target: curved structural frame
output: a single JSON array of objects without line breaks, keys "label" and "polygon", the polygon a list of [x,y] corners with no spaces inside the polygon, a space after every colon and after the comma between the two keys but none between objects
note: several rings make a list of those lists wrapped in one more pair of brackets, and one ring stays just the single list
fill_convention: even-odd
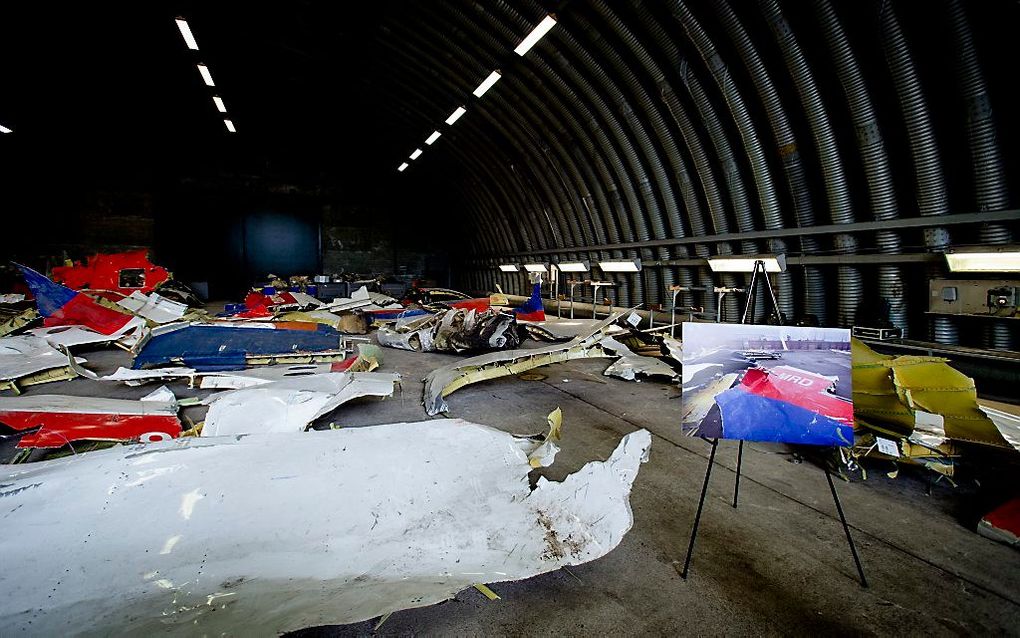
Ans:
[{"label": "curved structural frame", "polygon": [[[620,305],[669,303],[668,286],[685,286],[680,303],[715,309],[713,286],[740,286],[743,278],[711,274],[703,258],[716,254],[787,253],[793,266],[777,279],[780,308],[788,319],[824,325],[878,325],[882,320],[911,331],[911,336],[955,343],[961,332],[951,319],[927,320],[925,277],[943,275],[938,255],[953,244],[1010,243],[1018,226],[1010,210],[1009,170],[995,120],[985,57],[972,29],[973,2],[941,0],[923,13],[901,0],[814,0],[808,5],[777,0],[562,1],[555,8],[556,26],[522,58],[512,50],[547,13],[547,6],[532,0],[484,0],[473,5],[416,3],[386,29],[392,55],[380,62],[390,74],[386,100],[395,123],[414,133],[407,142],[409,149],[436,127],[444,135],[395,180],[424,180],[441,173],[476,223],[458,269],[462,287],[523,292],[527,282],[519,274],[498,272],[498,263],[641,258],[642,273],[604,275],[617,283],[612,299]],[[926,40],[922,19],[940,18],[950,42]],[[1011,347],[1010,332],[998,327],[987,330],[986,345]],[[470,93],[495,68],[502,79],[479,99]],[[952,67],[936,75],[919,64],[933,56]],[[988,221],[951,225],[963,213],[988,214]],[[453,126],[440,124],[458,104],[468,112]],[[737,297],[728,295],[723,318],[736,319]],[[819,223],[840,232],[811,233]],[[958,96],[958,103],[940,103],[948,93]],[[442,167],[419,171],[424,162]]]}]

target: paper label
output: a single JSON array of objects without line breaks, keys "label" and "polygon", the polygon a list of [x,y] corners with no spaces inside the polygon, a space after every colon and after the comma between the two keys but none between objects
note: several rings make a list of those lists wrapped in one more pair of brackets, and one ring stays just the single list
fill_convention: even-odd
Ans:
[{"label": "paper label", "polygon": [[880,437],[876,437],[878,451],[883,454],[894,457],[900,457],[900,453],[896,442],[892,440]]},{"label": "paper label", "polygon": [[636,328],[641,322],[641,317],[637,313],[633,312],[626,318],[627,323]]}]

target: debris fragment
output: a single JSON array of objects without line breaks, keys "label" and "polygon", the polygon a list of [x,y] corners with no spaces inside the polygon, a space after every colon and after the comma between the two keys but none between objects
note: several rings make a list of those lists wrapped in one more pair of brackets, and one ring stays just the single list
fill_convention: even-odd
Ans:
[{"label": "debris fragment", "polygon": [[[926,468],[948,477],[952,477],[961,452],[960,443],[1015,450],[1016,446],[1004,437],[1003,430],[1016,440],[1020,429],[1008,427],[1011,420],[999,418],[1003,431],[978,403],[974,381],[949,365],[946,359],[937,357],[880,355],[858,340],[852,339],[853,394],[856,435],[853,457],[876,456]],[[878,436],[897,441],[900,457],[891,457],[878,448],[876,440]]]},{"label": "debris fragment", "polygon": [[267,356],[300,353],[330,353],[342,355],[341,335],[335,329],[318,324],[277,322],[252,324],[248,323],[184,323],[170,324],[152,330],[138,345],[133,367],[137,369],[171,363],[178,363],[201,371],[242,369],[247,366],[248,358],[257,355]]},{"label": "debris fragment", "polygon": [[1014,498],[982,517],[977,528],[978,533],[988,538],[1014,546],[1020,546],[1020,498]]},{"label": "debris fragment", "polygon": [[678,372],[661,360],[653,357],[636,354],[624,345],[611,337],[606,336],[602,341],[602,346],[620,358],[608,367],[603,374],[607,376],[613,376],[627,380],[636,380],[637,374],[648,377],[659,376],[672,380],[680,376]]},{"label": "debris fragment", "polygon": [[[68,355],[58,350],[43,338],[33,335],[6,336],[0,340],[0,389],[9,389],[19,392],[19,386],[27,386],[45,382],[73,378],[77,375],[69,366]],[[84,363],[85,359],[77,359],[78,363]]]},{"label": "debris fragment", "polygon": [[144,320],[106,307],[86,295],[56,283],[37,272],[25,266],[19,266],[31,291],[35,298],[39,314],[44,317],[44,325],[48,327],[55,326],[77,325],[84,326],[105,335],[124,335],[144,326]]},{"label": "debris fragment", "polygon": [[[47,461],[18,467],[1,477],[6,515],[0,549],[5,561],[0,577],[0,622],[11,633],[123,632],[139,636],[174,631],[212,635],[222,633],[279,633],[311,626],[365,621],[399,610],[436,604],[475,584],[513,581],[599,558],[617,546],[634,522],[628,494],[652,440],[644,429],[625,436],[608,460],[591,462],[559,483],[540,478],[534,490],[528,488],[529,454],[536,443],[487,427],[452,418],[427,421],[268,436],[180,438],[157,446],[121,446],[77,456],[73,462]],[[485,477],[485,489],[477,489],[479,476]]]},{"label": "debris fragment", "polygon": [[180,320],[190,310],[186,304],[168,299],[154,292],[148,295],[135,291],[128,296],[115,302],[133,313],[146,319],[156,324],[165,324]]},{"label": "debris fragment", "polygon": [[171,277],[170,273],[164,268],[149,261],[147,248],[121,253],[90,255],[84,264],[79,261],[67,266],[53,267],[52,272],[55,281],[75,290],[89,289],[98,292],[113,292],[121,296],[129,295],[134,292],[149,293]]},{"label": "debris fragment", "polygon": [[478,583],[473,586],[477,590],[489,600],[492,601],[501,600],[501,597],[494,592],[487,586],[483,584]]},{"label": "debris fragment", "polygon": [[25,435],[19,440],[18,448],[56,448],[80,440],[105,441],[132,441],[151,442],[165,440],[180,436],[181,424],[177,416],[177,405],[172,393],[163,388],[155,395],[142,400],[128,400],[57,395],[35,395],[16,397],[0,397],[0,422],[18,431],[36,430]]},{"label": "debris fragment", "polygon": [[513,375],[545,365],[581,358],[615,357],[611,350],[604,348],[601,342],[612,324],[617,320],[618,314],[600,322],[586,335],[578,337],[567,343],[552,345],[540,348],[511,350],[484,354],[435,369],[425,377],[423,403],[428,414],[433,415],[449,410],[445,397],[460,388],[480,381]]},{"label": "debris fragment", "polygon": [[317,374],[264,383],[248,388],[211,395],[205,402],[210,406],[205,421],[203,437],[257,433],[303,432],[314,419],[330,412],[347,401],[364,396],[391,397],[400,379],[398,373],[364,373],[337,373]]},{"label": "debris fragment", "polygon": [[453,308],[437,314],[398,319],[394,325],[380,327],[377,337],[381,345],[415,351],[444,351],[449,352],[484,351],[513,348],[519,345],[521,340],[514,315],[490,310],[480,312]]}]

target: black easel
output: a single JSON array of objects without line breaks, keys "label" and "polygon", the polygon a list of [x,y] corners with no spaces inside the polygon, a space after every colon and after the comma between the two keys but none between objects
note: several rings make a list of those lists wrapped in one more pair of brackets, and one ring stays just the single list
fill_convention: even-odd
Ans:
[{"label": "black easel", "polygon": [[[718,438],[711,440],[711,450],[699,503],[681,577],[686,580],[693,554],[695,543],[718,444]],[[769,293],[777,319],[782,326],[783,318],[762,260],[756,260],[751,276],[751,280],[747,288],[747,297],[741,323],[748,323],[748,315],[754,304],[754,297],[759,271]],[[862,587],[867,589],[868,585],[862,565],[831,476],[828,467],[823,467],[825,475],[859,575]],[[732,507],[737,509],[742,460],[743,440],[739,441]]]}]

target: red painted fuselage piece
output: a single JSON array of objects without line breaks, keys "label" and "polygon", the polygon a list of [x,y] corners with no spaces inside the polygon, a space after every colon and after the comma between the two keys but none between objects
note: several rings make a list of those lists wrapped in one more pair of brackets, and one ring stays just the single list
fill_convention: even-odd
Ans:
[{"label": "red painted fuselage piece", "polygon": [[181,424],[176,414],[163,410],[147,410],[143,402],[132,402],[143,404],[135,414],[122,414],[103,412],[52,412],[35,409],[0,409],[0,422],[18,431],[35,430],[22,437],[17,445],[21,448],[56,448],[77,441],[89,440],[98,441],[132,441],[151,442],[179,437],[181,430]]},{"label": "red painted fuselage piece", "polygon": [[789,366],[778,366],[767,370],[752,368],[745,373],[741,383],[751,393],[767,398],[785,401],[849,425],[853,423],[853,404],[826,391],[833,385],[833,380],[827,377]]},{"label": "red painted fuselage piece", "polygon": [[156,286],[170,278],[170,274],[165,268],[153,264],[148,258],[148,249],[140,249],[134,251],[111,254],[98,254],[88,257],[85,263],[77,262],[70,266],[59,266],[52,269],[52,280],[76,290],[112,291],[126,296],[136,291],[144,293],[152,292]]}]

